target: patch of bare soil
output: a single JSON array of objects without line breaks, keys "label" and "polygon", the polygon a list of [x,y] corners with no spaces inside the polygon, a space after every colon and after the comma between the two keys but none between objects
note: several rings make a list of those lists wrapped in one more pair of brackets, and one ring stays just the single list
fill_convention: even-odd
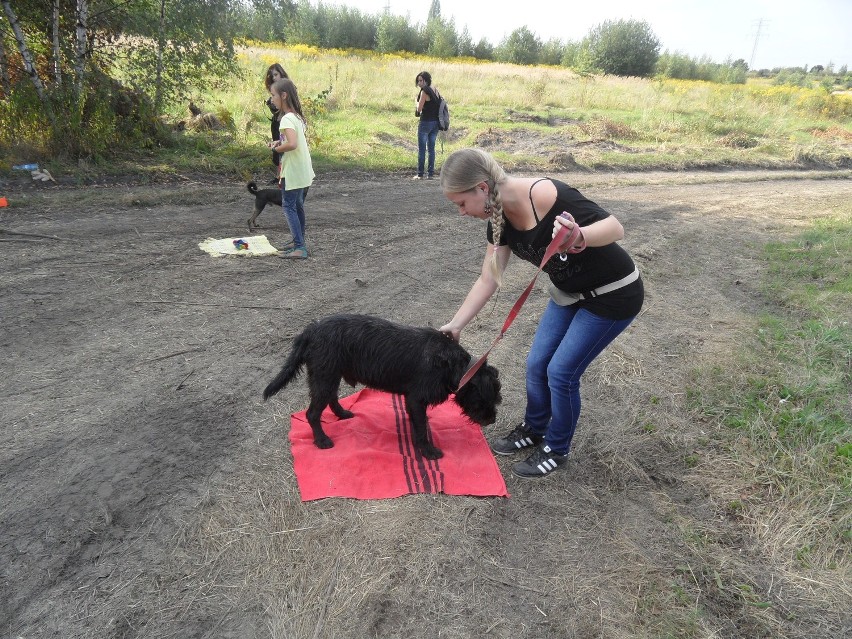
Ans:
[{"label": "patch of bare soil", "polygon": [[[634,255],[646,281],[647,301],[640,318],[591,366],[583,386],[584,412],[568,470],[541,481],[522,481],[508,472],[513,459],[498,459],[512,496],[508,500],[422,495],[382,501],[331,500],[300,502],[287,438],[289,414],[308,405],[304,381],[264,404],[260,393],[279,367],[294,335],[312,319],[336,312],[369,313],[408,324],[439,326],[452,316],[479,272],[485,243],[482,223],[459,217],[433,181],[412,182],[402,175],[320,174],[306,202],[311,259],[299,263],[273,258],[214,258],[197,249],[202,239],[243,235],[253,201],[242,184],[210,181],[173,185],[85,188],[49,185],[6,192],[13,205],[0,213],[4,440],[0,457],[0,630],[8,637],[327,637],[361,639],[367,637],[842,637],[848,629],[848,597],[761,544],[749,523],[727,515],[718,484],[729,472],[714,463],[710,426],[689,411],[686,394],[694,368],[724,361],[750,332],[765,303],[760,294],[761,244],[788,236],[852,196],[850,173],[557,174],[617,215],[626,228],[625,247]],[[520,419],[524,406],[523,360],[547,297],[540,283],[490,361],[500,370],[505,391],[498,424],[485,428],[490,439]],[[462,334],[462,343],[475,354],[484,351],[535,269],[515,259],[499,299]],[[289,239],[281,212],[270,206],[259,219],[273,245]]]}]

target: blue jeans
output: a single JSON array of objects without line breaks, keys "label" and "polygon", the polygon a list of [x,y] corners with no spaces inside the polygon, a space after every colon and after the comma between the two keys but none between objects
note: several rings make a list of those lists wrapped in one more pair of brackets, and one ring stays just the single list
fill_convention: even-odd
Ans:
[{"label": "blue jeans", "polygon": [[294,248],[305,248],[305,243],[304,237],[305,231],[305,218],[304,205],[305,189],[282,190],[282,204],[283,212],[293,238]]},{"label": "blue jeans", "polygon": [[435,144],[439,129],[439,125],[438,121],[426,121],[420,120],[418,127],[418,176],[423,177],[427,148],[428,146],[428,177],[434,176],[435,160]]},{"label": "blue jeans", "polygon": [[634,319],[614,320],[601,317],[576,305],[560,306],[550,300],[538,326],[527,360],[526,387],[527,392],[526,425],[535,433],[543,435],[548,446],[557,453],[568,453],[580,414],[580,378],[588,366]]}]

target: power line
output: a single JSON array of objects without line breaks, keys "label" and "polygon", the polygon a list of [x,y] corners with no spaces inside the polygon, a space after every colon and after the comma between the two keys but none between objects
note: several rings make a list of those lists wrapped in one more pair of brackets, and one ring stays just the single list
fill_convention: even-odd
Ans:
[{"label": "power line", "polygon": [[764,19],[761,17],[757,23],[757,29],[750,61],[749,64],[749,69],[754,69],[754,62],[756,54],[757,46],[761,35],[761,31],[764,24]]}]

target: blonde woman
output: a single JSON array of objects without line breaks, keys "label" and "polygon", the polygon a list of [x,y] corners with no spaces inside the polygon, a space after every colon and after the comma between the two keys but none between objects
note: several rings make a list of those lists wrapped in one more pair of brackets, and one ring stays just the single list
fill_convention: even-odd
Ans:
[{"label": "blonde woman", "polygon": [[[580,413],[580,378],[590,363],[633,321],[642,307],[644,292],[642,280],[629,254],[617,244],[625,232],[617,219],[567,184],[547,178],[509,177],[489,153],[476,149],[463,149],[450,155],[441,168],[440,183],[446,197],[456,205],[461,215],[487,220],[487,246],[481,273],[454,317],[439,330],[458,340],[461,331],[482,309],[499,287],[511,254],[538,266],[551,240],[561,228],[579,226],[581,232],[574,246],[560,246],[561,253],[552,257],[543,268],[551,281],[551,300],[544,311],[527,358],[526,390],[527,403],[523,422],[490,445],[495,453],[505,455],[527,450],[530,457],[512,466],[514,474],[527,478],[543,477],[565,465]],[[568,212],[574,220],[560,216]]]}]

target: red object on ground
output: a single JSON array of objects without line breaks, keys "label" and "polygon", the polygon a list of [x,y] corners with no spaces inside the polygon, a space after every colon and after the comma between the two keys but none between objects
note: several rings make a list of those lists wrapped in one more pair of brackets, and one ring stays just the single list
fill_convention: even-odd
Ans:
[{"label": "red object on ground", "polygon": [[442,493],[450,495],[509,496],[504,480],[479,426],[468,419],[452,399],[427,411],[433,443],[445,453],[439,460],[426,460],[413,447],[409,422],[403,397],[369,389],[364,389],[340,400],[341,405],[355,413],[352,419],[340,420],[328,409],[322,415],[323,429],[335,443],[331,449],[319,449],[314,445],[312,432],[303,411],[292,415],[290,437],[295,472],[303,502],[331,497],[379,499],[419,493]]},{"label": "red object on ground", "polygon": [[0,197],[0,207],[4,207],[8,206],[8,202],[6,197]]}]

